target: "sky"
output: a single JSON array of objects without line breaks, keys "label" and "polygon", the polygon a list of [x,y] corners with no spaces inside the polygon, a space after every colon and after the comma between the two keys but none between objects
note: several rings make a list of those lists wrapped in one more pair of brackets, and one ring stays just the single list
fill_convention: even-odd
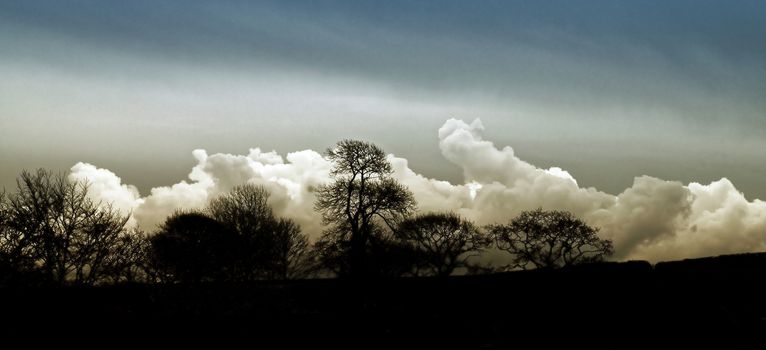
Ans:
[{"label": "sky", "polygon": [[[607,228],[603,234],[614,238],[640,231],[626,239],[622,257],[672,258],[673,244],[647,239],[671,235],[690,254],[754,250],[766,244],[761,206],[766,198],[766,98],[766,4],[761,1],[382,1],[30,1],[0,1],[0,186],[12,190],[21,169],[47,168],[71,173],[73,177],[101,174],[119,191],[125,207],[137,213],[199,204],[228,185],[218,171],[231,175],[232,166],[209,166],[208,159],[237,160],[256,170],[236,178],[240,181],[282,181],[285,198],[296,200],[308,180],[321,182],[324,163],[316,156],[342,138],[370,140],[407,163],[397,175],[404,181],[409,171],[429,181],[449,181],[437,191],[465,194],[467,183],[483,186],[470,200],[488,198],[497,184],[499,193],[523,193],[505,212],[466,202],[449,207],[479,221],[501,220],[524,208],[540,205],[569,209]],[[657,217],[643,218],[658,227],[619,228],[596,211],[603,209],[618,218],[616,197],[643,189],[655,194],[652,208],[637,203],[640,213],[679,204],[667,227]],[[576,187],[562,190],[573,203],[534,186],[521,191],[515,181],[520,170],[526,179],[571,178]],[[457,145],[481,144],[489,158],[456,154],[443,130],[462,130],[472,136]],[[715,230],[710,239],[725,242],[694,249],[687,238],[700,227],[728,222],[734,212],[744,216]],[[699,203],[709,192],[729,214],[703,221],[711,207]],[[291,173],[264,178],[261,170],[278,156]],[[498,163],[482,176],[472,158]],[[677,197],[661,197],[666,185],[678,191]],[[722,235],[724,231],[741,232],[737,239]],[[420,198],[427,203],[433,193],[423,190]],[[304,213],[304,226],[311,226],[312,214]],[[740,206],[726,207],[733,197]],[[145,215],[146,227],[156,222]]]}]

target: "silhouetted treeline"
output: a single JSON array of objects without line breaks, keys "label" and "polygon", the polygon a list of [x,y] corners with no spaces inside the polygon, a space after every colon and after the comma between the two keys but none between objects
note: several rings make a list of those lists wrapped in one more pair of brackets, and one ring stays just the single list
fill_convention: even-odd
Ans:
[{"label": "silhouetted treeline", "polygon": [[[372,143],[344,139],[326,153],[333,164],[332,181],[317,188],[315,208],[321,215],[327,229],[313,244],[295,221],[276,216],[268,203],[269,193],[264,187],[248,184],[242,185],[211,199],[206,207],[191,211],[179,211],[169,216],[155,231],[128,226],[129,214],[122,213],[107,203],[97,203],[90,199],[89,184],[43,170],[22,173],[18,178],[16,192],[0,194],[0,284],[63,285],[93,285],[136,282],[165,283],[234,282],[337,276],[358,279],[416,276],[446,276],[456,273],[480,273],[518,269],[563,267],[586,262],[600,261],[612,253],[611,242],[596,237],[597,230],[566,212],[536,210],[523,213],[507,223],[480,227],[454,213],[418,213],[414,194],[392,177],[393,170],[383,150]],[[497,248],[509,253],[514,263],[506,266],[494,266],[481,259],[481,253]]]},{"label": "silhouetted treeline", "polygon": [[142,245],[140,236],[135,236],[125,227],[128,217],[121,214],[108,204],[96,203],[87,197],[88,185],[82,182],[70,181],[62,175],[54,175],[42,169],[35,173],[23,172],[17,181],[17,191],[7,196],[3,195],[0,204],[0,268],[6,272],[0,279],[0,283],[60,284],[93,284],[129,280],[134,268],[143,263],[143,254],[133,255],[134,245]]},{"label": "silhouetted treeline", "polygon": [[213,199],[205,210],[194,212],[179,212],[170,216],[155,235],[149,238],[151,248],[147,257],[154,270],[153,278],[163,282],[245,281],[263,279],[305,278],[311,276],[315,268],[307,237],[293,220],[275,217],[271,208],[267,203],[269,195],[264,188],[252,185],[242,185],[235,188],[228,193]]},{"label": "silhouetted treeline", "polygon": [[[505,222],[482,227],[451,212],[419,213],[412,193],[394,179],[384,152],[370,143],[345,140],[326,153],[333,162],[332,181],[317,188],[315,208],[322,216],[326,230],[312,243],[294,220],[276,216],[269,204],[269,192],[263,187],[245,183],[213,198],[201,209],[175,212],[152,232],[129,226],[129,215],[90,199],[88,184],[43,170],[21,173],[15,192],[0,193],[0,298],[5,302],[0,337],[34,343],[39,333],[65,340],[84,332],[114,339],[142,339],[137,334],[177,341],[176,334],[184,334],[188,343],[198,338],[216,342],[247,339],[255,344],[336,343],[365,348],[399,344],[501,347],[532,341],[535,347],[587,344],[586,348],[646,348],[671,339],[667,346],[763,344],[762,332],[766,332],[765,288],[766,254],[739,255],[656,264],[602,262],[613,250],[611,242],[597,237],[598,230],[565,211],[527,210]],[[488,264],[481,256],[491,249],[507,253],[509,265]]]}]

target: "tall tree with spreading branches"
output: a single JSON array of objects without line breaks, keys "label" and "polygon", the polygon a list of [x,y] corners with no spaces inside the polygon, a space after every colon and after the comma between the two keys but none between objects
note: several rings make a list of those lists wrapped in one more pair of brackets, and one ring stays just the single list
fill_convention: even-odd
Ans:
[{"label": "tall tree with spreading branches", "polygon": [[393,170],[382,149],[373,144],[355,140],[343,140],[327,151],[327,157],[334,163],[330,175],[334,181],[318,188],[315,209],[321,213],[324,225],[329,225],[328,234],[348,236],[347,240],[344,238],[331,240],[348,247],[348,258],[349,274],[354,277],[361,277],[369,274],[367,260],[367,251],[375,225],[393,228],[415,208],[415,201],[411,191],[391,177]]}]

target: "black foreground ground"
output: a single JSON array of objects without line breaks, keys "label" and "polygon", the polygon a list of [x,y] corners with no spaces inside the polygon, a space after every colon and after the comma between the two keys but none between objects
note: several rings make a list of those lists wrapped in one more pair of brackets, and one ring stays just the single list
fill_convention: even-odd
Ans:
[{"label": "black foreground ground", "polygon": [[49,344],[109,347],[131,344],[156,345],[208,344],[242,348],[271,348],[294,345],[369,348],[408,346],[488,348],[561,348],[582,349],[661,348],[766,348],[766,254],[746,254],[657,264],[653,267],[645,262],[607,263],[553,271],[536,271],[442,278],[409,278],[360,282],[337,280],[313,280],[238,284],[162,285],[125,285],[89,288],[0,288],[3,303],[0,333],[3,344]]}]

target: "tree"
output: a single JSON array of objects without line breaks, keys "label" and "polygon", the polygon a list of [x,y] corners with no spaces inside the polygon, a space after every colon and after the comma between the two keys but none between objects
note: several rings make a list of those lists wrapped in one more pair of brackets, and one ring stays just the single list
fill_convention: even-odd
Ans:
[{"label": "tree", "polygon": [[211,200],[207,207],[207,211],[213,219],[224,225],[230,230],[239,235],[242,246],[243,254],[237,266],[237,270],[242,280],[251,280],[270,277],[274,269],[276,254],[274,250],[275,241],[273,232],[275,228],[276,221],[271,208],[268,204],[269,193],[264,187],[246,184],[237,187]]},{"label": "tree", "polygon": [[239,235],[244,252],[238,268],[242,279],[249,280],[260,278],[305,278],[311,269],[311,261],[308,238],[301,230],[299,225],[291,219],[277,218],[268,203],[269,193],[264,187],[250,184],[245,184],[234,188],[230,191],[212,200],[209,204],[207,210],[212,217]]},{"label": "tree", "polygon": [[235,187],[226,193],[211,200],[208,205],[207,210],[211,217],[228,226],[243,236],[251,236],[255,237],[271,230],[276,222],[272,209],[268,204],[268,200],[270,195],[264,187],[250,184],[246,184]]},{"label": "tree", "polygon": [[274,228],[274,247],[275,257],[274,261],[276,277],[283,279],[287,279],[304,278],[312,274],[315,267],[310,248],[308,237],[302,233],[299,225],[292,220],[288,219],[279,219]]},{"label": "tree", "polygon": [[35,173],[24,171],[17,181],[17,192],[11,195],[4,204],[5,227],[0,238],[3,254],[10,264],[19,269],[39,269],[47,281],[58,284],[70,283],[79,284],[93,284],[101,282],[105,275],[106,263],[114,243],[124,231],[128,217],[121,214],[110,205],[94,202],[88,196],[88,182],[70,181],[63,175],[55,175],[41,168]]},{"label": "tree", "polygon": [[382,149],[373,144],[354,140],[343,140],[327,151],[327,157],[334,163],[330,175],[334,181],[317,189],[317,200],[314,208],[321,213],[324,224],[330,226],[326,234],[338,236],[324,241],[347,246],[349,275],[356,277],[361,277],[370,273],[367,262],[367,249],[376,223],[393,229],[398,221],[415,209],[415,202],[411,192],[391,177],[393,171]]},{"label": "tree", "polygon": [[162,280],[174,282],[196,283],[214,281],[227,281],[236,280],[238,276],[238,264],[241,259],[243,246],[240,237],[224,225],[203,213],[195,212],[177,212],[166,219],[159,231],[150,239],[152,250],[150,258],[154,268],[163,274]]},{"label": "tree", "polygon": [[151,251],[151,242],[148,235],[144,232],[138,229],[133,229],[120,235],[112,247],[106,263],[105,275],[109,279],[111,283],[125,283],[148,282],[154,281],[154,274],[148,261]]},{"label": "tree", "polygon": [[8,285],[26,283],[28,278],[34,270],[34,260],[27,256],[25,249],[27,245],[24,239],[24,235],[20,232],[11,228],[11,224],[10,209],[6,200],[5,191],[0,192],[0,286],[8,284]]},{"label": "tree", "polygon": [[[413,247],[406,242],[394,236],[391,231],[374,222],[370,227],[371,232],[367,243],[364,247],[365,267],[365,273],[367,277],[388,277],[411,276],[416,274],[417,267],[420,261]],[[336,276],[345,277],[351,277],[351,252],[350,230],[341,226],[328,228],[325,233],[314,245],[313,250],[317,260],[317,264]]]},{"label": "tree", "polygon": [[513,261],[507,268],[513,269],[544,268],[558,268],[583,263],[600,261],[612,254],[613,249],[611,240],[600,239],[597,235],[598,229],[589,226],[584,222],[565,211],[545,211],[539,209],[532,211],[525,211],[506,225],[489,225],[488,229],[494,237],[498,248],[506,251],[513,255]]},{"label": "tree", "polygon": [[366,253],[370,267],[368,270],[376,277],[386,277],[417,276],[419,267],[422,263],[422,259],[417,250],[413,245],[406,241],[402,240],[395,236],[391,230],[386,227],[375,225],[371,236]]},{"label": "tree", "polygon": [[397,237],[411,244],[414,248],[416,254],[422,259],[422,263],[427,274],[441,276],[448,276],[458,267],[468,267],[468,259],[476,255],[491,243],[490,239],[484,234],[471,222],[454,213],[427,213],[410,218],[401,223],[396,231]]}]

